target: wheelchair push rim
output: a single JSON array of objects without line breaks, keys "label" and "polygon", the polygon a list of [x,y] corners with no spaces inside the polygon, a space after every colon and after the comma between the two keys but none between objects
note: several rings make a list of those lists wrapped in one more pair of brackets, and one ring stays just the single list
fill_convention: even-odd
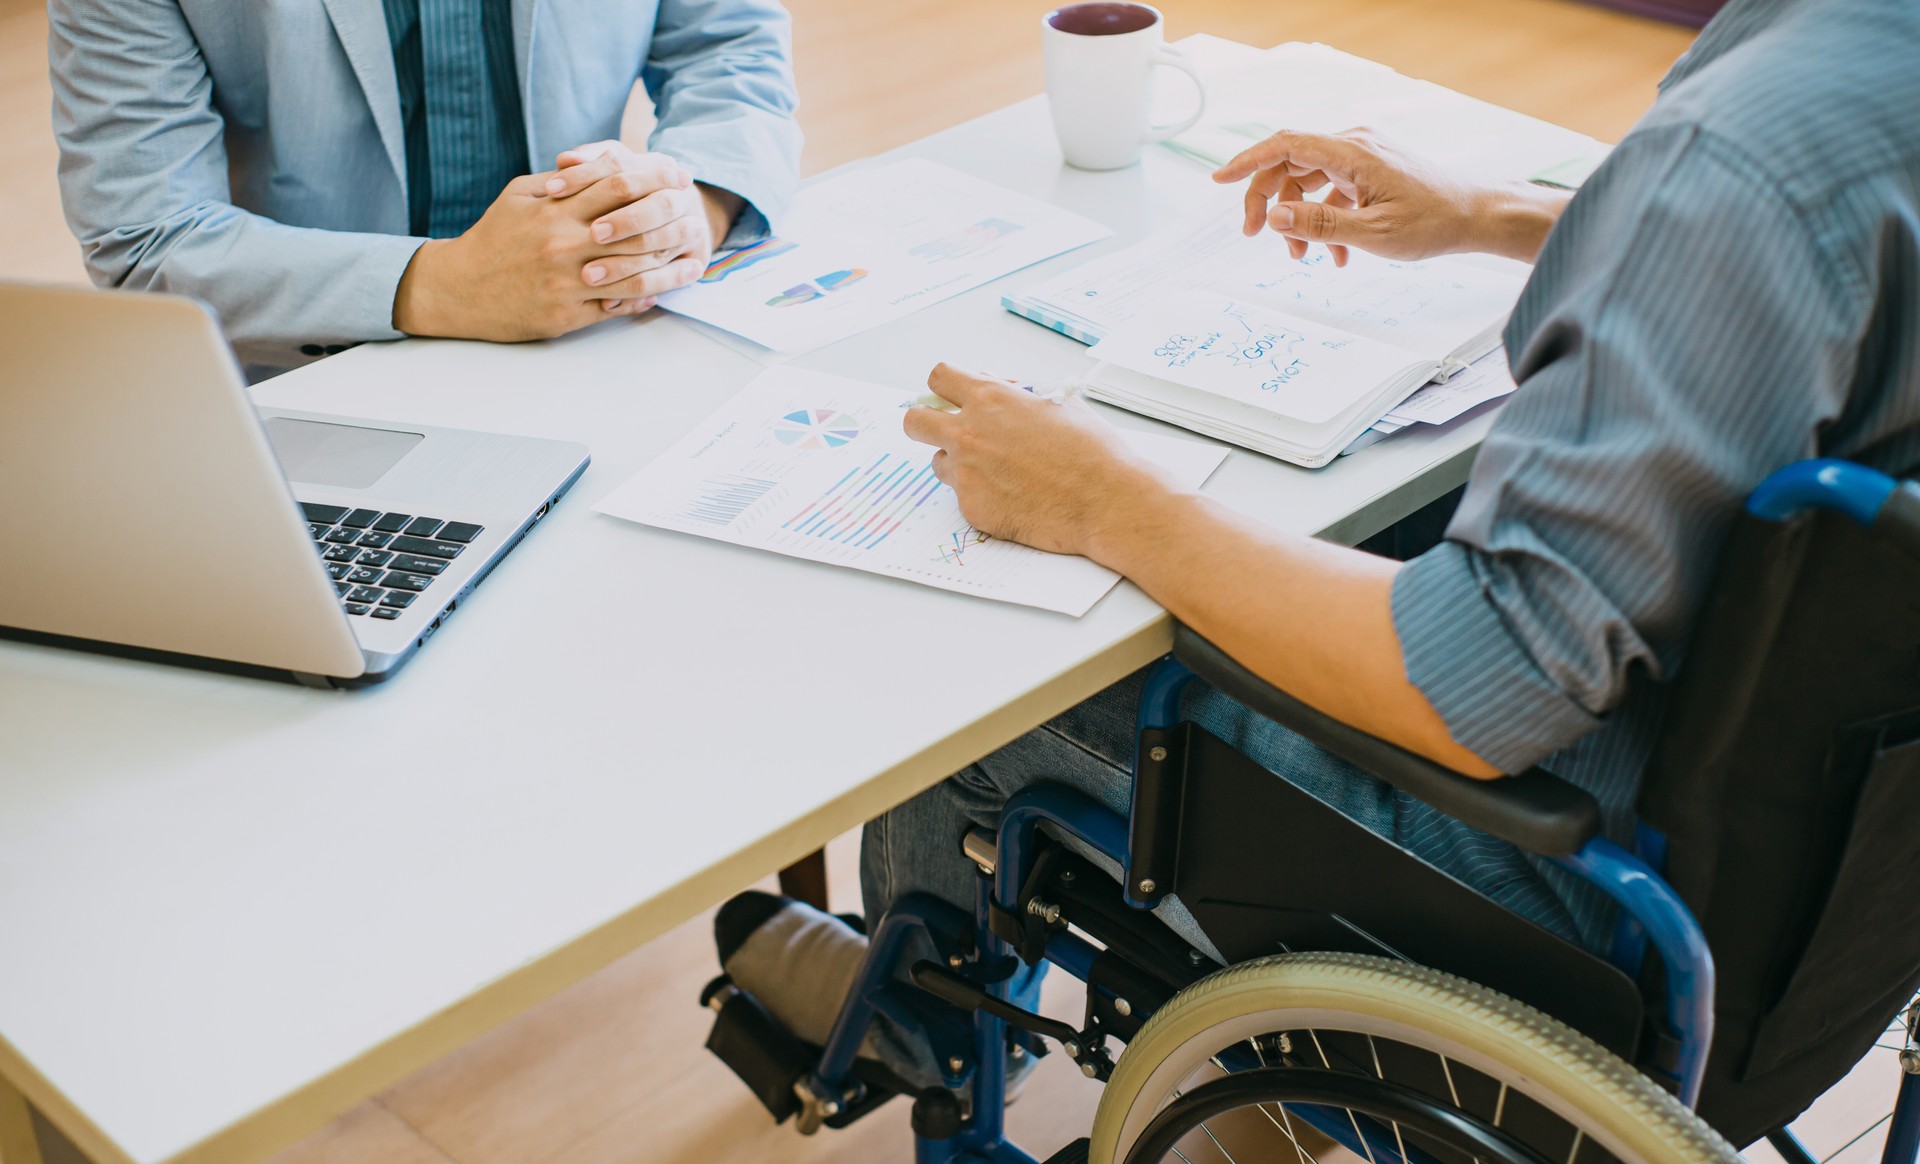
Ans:
[{"label": "wheelchair push rim", "polygon": [[[1446,1087],[1428,1087],[1427,1098],[1451,1103],[1496,1136],[1511,1094],[1521,1096],[1570,1127],[1571,1150],[1553,1153],[1575,1164],[1601,1159],[1595,1148],[1626,1164],[1732,1164],[1740,1159],[1734,1148],[1666,1091],[1629,1064],[1561,1023],[1500,993],[1430,969],[1384,958],[1338,954],[1303,954],[1258,959],[1219,972],[1185,990],[1154,1015],[1123,1053],[1098,1105],[1089,1159],[1100,1164],[1134,1164],[1155,1121],[1201,1093],[1210,1079],[1231,1078],[1222,1055],[1245,1057],[1245,1049],[1285,1033],[1300,1046],[1299,1060],[1345,1086],[1372,1087],[1383,1096],[1396,1085],[1370,1076],[1380,1072],[1380,1045],[1394,1044],[1393,1053],[1437,1056]],[[1475,1157],[1470,1136],[1435,1135],[1385,1119],[1370,1123],[1346,1110],[1369,1164],[1398,1164],[1436,1158],[1413,1144],[1438,1144],[1460,1158]],[[1294,1134],[1302,1117],[1277,1104],[1258,1104],[1255,1089],[1241,1092],[1272,1129],[1271,1152],[1255,1159],[1311,1160]],[[1496,1083],[1500,1091],[1490,1113],[1470,1114],[1455,1086],[1455,1077]],[[1363,1039],[1367,1053],[1340,1063],[1328,1058],[1325,1041]],[[1235,1158],[1211,1128],[1195,1120],[1217,1158]],[[1155,1141],[1172,1144],[1164,1118]],[[1384,1137],[1362,1132],[1362,1126],[1387,1131]]]}]

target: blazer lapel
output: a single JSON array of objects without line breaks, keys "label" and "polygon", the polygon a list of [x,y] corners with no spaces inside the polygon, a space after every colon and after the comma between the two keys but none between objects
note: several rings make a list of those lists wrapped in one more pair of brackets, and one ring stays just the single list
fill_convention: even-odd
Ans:
[{"label": "blazer lapel", "polygon": [[551,163],[551,159],[541,157],[539,145],[533,87],[534,38],[540,0],[512,0],[512,18],[516,67],[524,129],[527,138],[529,166],[533,172],[539,172]]},{"label": "blazer lapel", "polygon": [[397,79],[382,0],[323,0],[326,10],[367,99],[388,158],[399,181],[404,199],[407,185],[407,170]]}]

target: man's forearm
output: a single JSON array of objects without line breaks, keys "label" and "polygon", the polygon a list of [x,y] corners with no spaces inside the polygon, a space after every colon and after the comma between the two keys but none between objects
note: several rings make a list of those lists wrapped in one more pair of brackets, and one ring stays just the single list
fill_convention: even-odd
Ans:
[{"label": "man's forearm", "polygon": [[1314,539],[1269,530],[1201,496],[1148,485],[1111,505],[1112,527],[1093,538],[1093,557],[1133,580],[1170,611],[1263,678],[1324,713],[1468,775],[1489,779],[1501,773],[1453,741],[1441,717],[1408,678],[1391,611],[1391,589],[1400,563]]}]

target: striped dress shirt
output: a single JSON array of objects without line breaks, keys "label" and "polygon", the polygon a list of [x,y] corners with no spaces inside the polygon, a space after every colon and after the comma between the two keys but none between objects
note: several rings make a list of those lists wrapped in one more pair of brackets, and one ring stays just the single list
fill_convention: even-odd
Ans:
[{"label": "striped dress shirt", "polygon": [[[1487,438],[1444,542],[1400,571],[1392,608],[1410,679],[1428,696],[1458,742],[1507,772],[1537,764],[1597,795],[1611,837],[1629,843],[1639,780],[1659,728],[1665,689],[1679,669],[1727,528],[1749,491],[1771,471],[1801,458],[1836,455],[1900,473],[1920,465],[1920,5],[1908,0],[1733,0],[1669,74],[1653,108],[1580,192],[1550,236],[1504,336],[1520,388]],[[1604,948],[1612,909],[1569,875],[1403,798],[1396,807],[1396,841],[1483,887],[1509,878],[1524,899],[1520,911],[1595,948]]]},{"label": "striped dress shirt", "polygon": [[443,239],[459,235],[475,223],[511,179],[529,173],[528,146],[516,71],[510,0],[382,0],[394,57],[404,131],[411,235]]}]

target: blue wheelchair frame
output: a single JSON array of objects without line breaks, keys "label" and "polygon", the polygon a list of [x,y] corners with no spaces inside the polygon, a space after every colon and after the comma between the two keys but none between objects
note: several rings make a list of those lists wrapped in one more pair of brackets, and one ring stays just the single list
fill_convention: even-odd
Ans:
[{"label": "blue wheelchair frame", "polygon": [[[1074,837],[1123,867],[1122,892],[1132,908],[1152,908],[1135,896],[1129,821],[1070,788],[1042,784],[1011,797],[1002,814],[993,877],[982,878],[972,919],[945,901],[918,894],[902,898],[879,923],[858,980],[805,1087],[831,1111],[858,1089],[851,1076],[856,1053],[910,938],[920,931],[975,934],[974,962],[987,971],[987,993],[1004,1002],[1010,997],[1014,951],[988,924],[993,905],[1012,913],[1036,859],[1041,825]],[[1697,1102],[1714,1033],[1714,961],[1697,920],[1663,877],[1665,837],[1642,825],[1632,852],[1602,837],[1555,861],[1615,900],[1620,919],[1608,961],[1637,978],[1649,943],[1659,953],[1665,972],[1665,1019],[1680,1048],[1670,1084],[1689,1108]],[[950,1089],[971,1088],[972,1112],[955,1136],[940,1141],[916,1137],[916,1164],[944,1164],[975,1159],[1003,1164],[1038,1164],[1003,1135],[1008,1024],[984,1009],[973,1012],[971,1025],[927,1029]],[[1812,508],[1835,510],[1869,526],[1899,483],[1884,474],[1842,461],[1823,459],[1793,464],[1771,475],[1749,496],[1747,510],[1768,521],[1783,521]],[[1179,725],[1181,698],[1195,674],[1170,655],[1150,670],[1138,712],[1136,734]],[[1920,1148],[1920,1073],[1904,1074],[1883,1158],[1886,1164],[1910,1164]],[[1295,1115],[1358,1154],[1373,1160],[1379,1151],[1400,1155],[1385,1128],[1376,1142],[1363,1121],[1335,1117],[1325,1109],[1302,1108]],[[1100,948],[1063,929],[1045,946],[1044,959],[1086,982]],[[1788,1132],[1775,1145],[1811,1161]]]}]

